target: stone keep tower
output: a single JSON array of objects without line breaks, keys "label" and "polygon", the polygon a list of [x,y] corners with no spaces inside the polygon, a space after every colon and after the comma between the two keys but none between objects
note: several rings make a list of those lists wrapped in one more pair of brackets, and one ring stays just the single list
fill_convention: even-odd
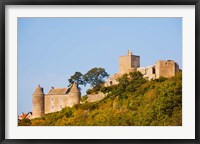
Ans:
[{"label": "stone keep tower", "polygon": [[71,88],[69,93],[68,98],[67,106],[71,107],[76,104],[79,104],[80,103],[80,99],[81,95],[80,90],[78,88],[76,83],[73,83],[72,87]]},{"label": "stone keep tower", "polygon": [[32,106],[33,104],[32,109],[33,118],[35,118],[40,117],[44,115],[44,95],[43,88],[40,87],[40,85],[38,85],[35,90],[35,91],[32,96]]},{"label": "stone keep tower", "polygon": [[126,56],[120,56],[119,59],[119,69],[121,74],[123,74],[131,72],[135,70],[140,67],[140,56],[132,55],[132,53],[129,49],[128,51],[128,55]]},{"label": "stone keep tower", "polygon": [[155,68],[156,74],[156,78],[164,77],[169,78],[175,76],[175,73],[179,71],[179,67],[177,63],[175,61],[171,60],[160,60],[156,62]]}]

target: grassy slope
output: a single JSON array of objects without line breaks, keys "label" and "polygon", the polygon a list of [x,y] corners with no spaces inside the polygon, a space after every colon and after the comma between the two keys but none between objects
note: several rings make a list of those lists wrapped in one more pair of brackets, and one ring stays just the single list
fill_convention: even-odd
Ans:
[{"label": "grassy slope", "polygon": [[81,104],[75,106],[71,108],[65,108],[61,111],[45,115],[43,117],[31,120],[24,120],[19,123],[19,125],[29,125],[36,126],[40,125],[55,126],[53,125],[60,126],[113,126],[154,126],[178,126],[182,125],[182,72],[178,73],[175,77],[167,79],[161,78],[157,80],[147,81],[143,79],[141,74],[137,72],[129,75],[125,75],[119,80],[121,84],[114,86],[105,88],[101,88],[101,91],[105,93],[109,93],[107,97],[102,100],[98,102]]}]

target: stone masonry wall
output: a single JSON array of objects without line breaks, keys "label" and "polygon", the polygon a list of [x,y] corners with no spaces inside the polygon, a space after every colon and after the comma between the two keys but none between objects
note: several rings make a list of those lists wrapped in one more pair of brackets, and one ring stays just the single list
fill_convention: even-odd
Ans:
[{"label": "stone masonry wall", "polygon": [[130,56],[120,56],[119,59],[119,67],[120,73],[127,73],[127,72],[131,67],[131,61]]},{"label": "stone masonry wall", "polygon": [[179,70],[178,66],[174,61],[170,60],[159,60],[161,61],[157,61],[156,64],[155,68],[156,70],[156,78],[162,77],[166,77],[167,78],[175,76],[175,73]]},{"label": "stone masonry wall", "polygon": [[155,79],[156,76],[155,71],[155,66],[148,66],[145,68],[138,68],[137,71],[141,72],[143,75],[143,77],[149,80]]},{"label": "stone masonry wall", "polygon": [[150,66],[146,67],[146,74],[143,76],[149,80],[155,79],[156,77],[155,70],[155,66]]},{"label": "stone masonry wall", "polygon": [[119,59],[119,72],[125,74],[123,73],[128,73],[133,71],[139,67],[140,67],[140,57],[138,56],[132,55],[128,55],[126,56],[120,56]]},{"label": "stone masonry wall", "polygon": [[103,93],[101,92],[100,92],[96,94],[90,94],[86,96],[88,96],[87,101],[89,102],[93,102],[98,101],[104,98],[105,97],[107,96]]},{"label": "stone masonry wall", "polygon": [[32,106],[33,118],[35,118],[40,117],[44,115],[44,96],[39,95],[35,95],[32,100],[33,108]]},{"label": "stone masonry wall", "polygon": [[72,107],[72,106],[76,104],[80,104],[80,99],[81,95],[76,93],[69,93],[67,96],[66,106]]},{"label": "stone masonry wall", "polygon": [[53,112],[59,111],[66,106],[67,99],[67,95],[45,95],[45,114]]},{"label": "stone masonry wall", "polygon": [[78,96],[72,94],[58,95],[47,95],[49,94],[45,95],[45,114],[54,112],[62,110],[62,108],[66,107],[69,106],[67,107],[71,107],[75,104],[79,104],[80,102],[80,97],[76,97]]},{"label": "stone masonry wall", "polygon": [[139,56],[131,55],[131,68],[134,68],[135,69],[140,67],[140,57]]}]

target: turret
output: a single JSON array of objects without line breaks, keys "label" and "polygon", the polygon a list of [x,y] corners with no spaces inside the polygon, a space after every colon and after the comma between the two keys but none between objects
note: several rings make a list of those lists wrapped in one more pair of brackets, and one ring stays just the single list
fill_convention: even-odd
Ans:
[{"label": "turret", "polygon": [[80,91],[76,83],[74,82],[70,90],[69,95],[68,106],[72,107],[73,105],[78,104],[80,103],[80,99],[81,95]]},{"label": "turret", "polygon": [[38,85],[35,90],[32,96],[32,106],[33,104],[32,109],[33,118],[35,118],[40,117],[44,115],[44,95],[43,88],[40,87],[40,85]]}]

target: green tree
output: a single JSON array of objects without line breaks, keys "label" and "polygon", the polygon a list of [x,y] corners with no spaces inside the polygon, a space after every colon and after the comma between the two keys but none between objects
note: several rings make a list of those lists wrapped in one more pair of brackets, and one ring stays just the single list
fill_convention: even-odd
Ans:
[{"label": "green tree", "polygon": [[93,68],[86,73],[83,77],[85,82],[89,84],[93,87],[97,86],[104,83],[104,78],[108,77],[109,76],[107,72],[106,72],[104,68],[95,68],[97,67]]},{"label": "green tree", "polygon": [[82,73],[78,72],[74,72],[76,73],[69,78],[71,79],[68,79],[69,83],[72,84],[75,82],[76,82],[78,86],[81,85],[82,85],[86,86],[86,82],[84,81]]},{"label": "green tree", "polygon": [[124,74],[124,75],[116,80],[122,85],[127,85],[129,80],[128,75],[129,74]]}]

